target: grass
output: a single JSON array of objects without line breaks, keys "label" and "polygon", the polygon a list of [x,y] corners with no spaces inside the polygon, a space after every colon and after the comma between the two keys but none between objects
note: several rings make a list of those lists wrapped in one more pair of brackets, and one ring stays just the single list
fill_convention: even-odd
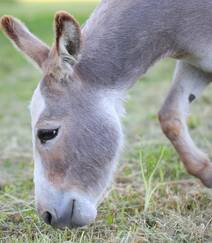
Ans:
[{"label": "grass", "polygon": [[[27,107],[31,96],[41,75],[17,52],[0,32],[0,139],[0,242],[127,242],[212,242],[212,191],[202,186],[199,181],[190,176],[186,173],[175,152],[160,130],[157,114],[169,86],[174,66],[174,61],[168,60],[161,62],[149,71],[147,75],[132,88],[126,106],[128,115],[124,118],[126,141],[125,151],[120,161],[113,185],[108,197],[99,208],[98,218],[94,224],[80,229],[60,231],[45,225],[38,217],[34,208],[33,185],[33,167],[31,145],[31,137],[29,113]],[[78,3],[42,4],[32,3],[28,4],[18,3],[14,4],[0,3],[0,15],[7,14],[15,15],[25,21],[32,31],[49,44],[53,41],[52,21],[53,13],[61,8],[71,12],[81,23],[85,21],[94,7],[95,3]],[[212,100],[210,87],[199,101],[194,104],[192,110],[192,115],[189,119],[189,125],[193,136],[198,145],[205,149],[212,158],[210,141],[212,140],[212,115],[211,108]]]}]

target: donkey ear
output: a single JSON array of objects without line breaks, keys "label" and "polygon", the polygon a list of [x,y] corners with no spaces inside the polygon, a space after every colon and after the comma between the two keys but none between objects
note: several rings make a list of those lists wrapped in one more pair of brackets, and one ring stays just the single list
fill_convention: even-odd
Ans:
[{"label": "donkey ear", "polygon": [[19,49],[27,56],[35,62],[41,69],[43,65],[43,64],[48,57],[49,53],[49,47],[33,35],[19,20],[13,17],[9,16],[3,16],[0,20],[0,25],[3,30],[8,37],[15,45]]},{"label": "donkey ear", "polygon": [[56,39],[56,47],[58,55],[61,57],[63,61],[70,63],[72,65],[76,64],[77,57],[80,51],[81,43],[81,32],[79,23],[74,19],[71,15],[64,11],[61,11],[56,13],[55,19]]}]

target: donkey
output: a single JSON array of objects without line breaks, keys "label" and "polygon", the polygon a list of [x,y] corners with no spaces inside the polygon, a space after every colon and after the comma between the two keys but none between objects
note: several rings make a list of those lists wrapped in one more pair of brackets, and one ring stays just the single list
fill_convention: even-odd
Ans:
[{"label": "donkey", "polygon": [[38,39],[18,20],[10,16],[2,16],[1,21],[1,27],[7,35],[20,50],[37,64],[43,73],[43,77],[34,93],[31,104],[32,131],[35,166],[34,174],[36,207],[39,214],[47,224],[61,228],[87,225],[95,220],[97,213],[97,206],[103,198],[105,192],[108,187],[115,169],[115,162],[118,158],[123,144],[123,135],[120,121],[123,114],[123,100],[128,90],[143,73],[153,64],[161,58],[170,57],[177,59],[177,64],[171,89],[159,114],[159,119],[164,132],[174,146],[189,173],[200,179],[205,186],[212,187],[212,165],[206,155],[198,149],[189,134],[186,119],[190,104],[200,95],[203,90],[212,80],[212,0],[206,0],[157,0],[103,0],[93,13],[82,29],[74,18],[65,11],[57,12],[55,18],[55,42],[51,48]]}]

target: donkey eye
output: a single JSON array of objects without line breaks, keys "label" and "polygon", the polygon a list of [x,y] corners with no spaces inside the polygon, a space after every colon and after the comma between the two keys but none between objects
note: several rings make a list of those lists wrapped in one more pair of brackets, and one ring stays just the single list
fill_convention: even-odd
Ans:
[{"label": "donkey eye", "polygon": [[60,129],[56,128],[58,129],[42,129],[38,130],[37,136],[42,144],[45,144],[48,140],[52,140],[53,139],[58,135],[58,130]]}]

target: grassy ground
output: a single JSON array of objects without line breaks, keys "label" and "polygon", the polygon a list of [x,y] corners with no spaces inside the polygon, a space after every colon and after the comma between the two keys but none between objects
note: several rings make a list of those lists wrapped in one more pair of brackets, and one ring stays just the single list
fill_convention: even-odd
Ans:
[{"label": "grassy ground", "polygon": [[[109,196],[99,208],[99,214],[95,223],[82,229],[59,231],[45,225],[37,216],[34,209],[33,194],[33,165],[31,153],[31,137],[29,113],[27,107],[32,93],[41,75],[16,52],[8,41],[0,33],[0,152],[0,241],[7,242],[109,242],[212,242],[212,191],[203,187],[198,181],[186,173],[176,154],[160,130],[156,114],[159,109],[170,84],[171,74],[174,67],[174,62],[170,60],[161,63],[156,66],[131,90],[128,103],[126,105],[128,114],[124,120],[126,133],[126,148],[119,165],[115,180]],[[53,40],[52,27],[52,17],[55,10],[66,9],[76,16],[82,24],[85,20],[95,5],[91,3],[53,4],[23,4],[11,5],[0,3],[0,14],[13,14],[25,21],[32,31],[49,44]],[[212,99],[211,95],[212,91],[210,87],[202,98],[195,104],[192,111],[194,115],[190,117],[189,124],[193,136],[198,144],[202,147],[212,156],[210,141],[212,140],[212,114],[211,109]]]}]

